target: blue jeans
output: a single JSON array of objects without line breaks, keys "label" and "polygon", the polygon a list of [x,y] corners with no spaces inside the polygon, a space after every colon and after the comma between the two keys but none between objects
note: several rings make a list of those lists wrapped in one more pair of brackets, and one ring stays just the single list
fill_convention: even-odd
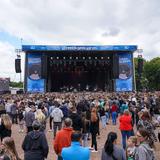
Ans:
[{"label": "blue jeans", "polygon": [[102,128],[106,128],[106,116],[104,115],[105,116],[101,116],[102,126]]},{"label": "blue jeans", "polygon": [[112,124],[115,125],[116,125],[117,113],[118,112],[112,112]]},{"label": "blue jeans", "polygon": [[84,147],[88,147],[88,139],[87,141],[88,137],[88,133],[83,133],[82,136],[82,146]]},{"label": "blue jeans", "polygon": [[126,137],[128,139],[131,135],[131,131],[121,131],[122,137],[122,145],[125,150],[126,148]]},{"label": "blue jeans", "polygon": [[109,113],[107,112],[105,112],[106,118],[106,123],[108,123],[109,119]]}]

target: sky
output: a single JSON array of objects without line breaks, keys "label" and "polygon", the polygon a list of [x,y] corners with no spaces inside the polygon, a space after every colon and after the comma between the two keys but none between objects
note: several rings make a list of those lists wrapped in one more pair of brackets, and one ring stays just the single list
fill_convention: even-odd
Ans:
[{"label": "sky", "polygon": [[[158,0],[100,0],[40,0],[0,0],[0,57],[0,77],[10,77],[12,81],[19,81],[19,74],[15,73],[15,66],[14,66],[16,55],[15,49],[21,48],[21,44],[28,45],[36,44],[51,45],[123,45],[138,45],[138,48],[143,50],[143,57],[148,60],[149,60],[160,55],[160,28],[159,30],[160,22],[160,1]],[[21,53],[22,61],[22,78],[24,74],[24,53]],[[133,55],[137,56],[137,52]]]}]

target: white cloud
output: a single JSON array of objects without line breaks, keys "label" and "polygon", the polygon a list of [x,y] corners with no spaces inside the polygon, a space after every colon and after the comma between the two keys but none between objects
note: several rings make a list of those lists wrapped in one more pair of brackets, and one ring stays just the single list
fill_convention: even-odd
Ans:
[{"label": "white cloud", "polygon": [[19,38],[22,38],[26,41],[36,42],[34,44],[95,44],[99,45],[104,44],[108,45],[117,44],[133,44],[137,45],[144,50],[144,58],[150,59],[160,55],[160,49],[159,45],[160,39],[160,32],[159,28],[160,24],[160,12],[159,8],[160,4],[160,0],[137,0],[139,1],[131,0],[82,0],[35,0],[1,0],[0,3],[1,8],[0,11],[0,30],[5,31]]},{"label": "white cloud", "polygon": [[[5,43],[1,42],[0,43],[0,77],[4,77],[6,78],[10,77],[12,81],[20,81],[20,77],[19,74],[15,73],[15,58],[17,57],[16,55],[14,46],[13,46],[8,43],[4,42]],[[22,64],[21,62],[22,66],[21,65],[22,72],[22,76],[24,73],[24,55],[21,55],[22,59]],[[22,77],[23,79],[23,76]]]}]

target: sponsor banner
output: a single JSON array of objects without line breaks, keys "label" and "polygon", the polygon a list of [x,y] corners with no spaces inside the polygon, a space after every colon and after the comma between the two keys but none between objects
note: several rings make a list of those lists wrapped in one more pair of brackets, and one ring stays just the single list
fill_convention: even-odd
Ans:
[{"label": "sponsor banner", "polygon": [[120,53],[119,56],[119,79],[116,79],[116,91],[132,91],[133,89],[133,72],[132,65],[133,67],[132,62],[132,57],[131,53]]},{"label": "sponsor banner", "polygon": [[44,92],[44,88],[45,88],[44,86],[45,82],[44,84],[44,79],[41,78],[41,55],[35,54],[37,55],[33,54],[29,54],[26,56],[28,56],[27,73],[27,91],[30,92]]},{"label": "sponsor banner", "polygon": [[23,45],[22,47],[22,51],[133,51],[137,50],[137,46],[135,45],[110,45],[94,46],[82,46],[70,45],[66,46],[68,45],[62,45],[58,46],[54,45],[50,45],[46,46],[42,45]]}]

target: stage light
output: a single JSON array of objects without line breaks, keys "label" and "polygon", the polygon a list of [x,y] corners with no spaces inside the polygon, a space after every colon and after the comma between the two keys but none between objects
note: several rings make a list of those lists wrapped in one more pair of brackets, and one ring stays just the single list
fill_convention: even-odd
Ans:
[{"label": "stage light", "polygon": [[110,57],[106,57],[109,59],[110,59]]},{"label": "stage light", "polygon": [[85,59],[85,57],[82,58]]},{"label": "stage light", "polygon": [[104,59],[104,57],[101,57],[101,59]]},{"label": "stage light", "polygon": [[66,57],[63,57],[63,59],[66,59]]},{"label": "stage light", "polygon": [[97,57],[94,58],[97,59]]},{"label": "stage light", "polygon": [[78,59],[78,57],[75,58]]},{"label": "stage light", "polygon": [[69,58],[72,59],[72,57]]},{"label": "stage light", "polygon": [[90,59],[91,59],[91,57],[87,57]]},{"label": "stage light", "polygon": [[53,60],[53,57],[49,58],[52,60]]},{"label": "stage light", "polygon": [[56,58],[59,59],[59,57]]}]

